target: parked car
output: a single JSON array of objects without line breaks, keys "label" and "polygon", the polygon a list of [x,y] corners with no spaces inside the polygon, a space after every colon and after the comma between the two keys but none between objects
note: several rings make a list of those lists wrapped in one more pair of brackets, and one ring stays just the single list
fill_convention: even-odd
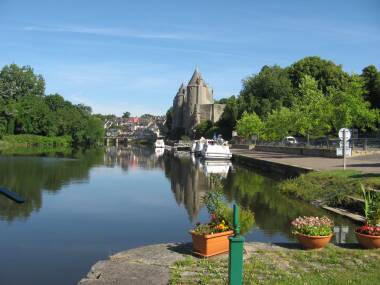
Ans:
[{"label": "parked car", "polygon": [[295,137],[291,136],[286,136],[288,137],[285,137],[283,141],[284,141],[285,144],[289,144],[294,145],[292,144],[297,144],[298,142]]}]

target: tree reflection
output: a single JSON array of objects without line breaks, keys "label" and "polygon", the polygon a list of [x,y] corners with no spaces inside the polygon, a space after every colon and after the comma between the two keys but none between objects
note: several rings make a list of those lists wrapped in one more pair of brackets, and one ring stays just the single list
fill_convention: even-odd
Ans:
[{"label": "tree reflection", "polygon": [[3,196],[0,196],[0,218],[4,220],[11,221],[15,219],[25,219],[34,211],[38,211],[42,206],[42,192],[46,191],[51,193],[55,193],[62,188],[63,185],[70,183],[78,183],[86,181],[88,178],[89,169],[95,165],[102,163],[103,149],[92,149],[90,150],[76,151],[72,153],[72,158],[39,157],[11,156],[0,156],[0,185],[6,187],[22,196],[27,201],[22,204],[17,204]]}]

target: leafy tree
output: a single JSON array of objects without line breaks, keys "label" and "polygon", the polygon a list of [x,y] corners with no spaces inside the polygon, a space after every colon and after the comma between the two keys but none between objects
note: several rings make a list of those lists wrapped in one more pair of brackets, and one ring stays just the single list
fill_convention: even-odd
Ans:
[{"label": "leafy tree", "polygon": [[127,111],[123,113],[122,118],[130,118],[131,113]]},{"label": "leafy tree", "polygon": [[165,124],[167,128],[169,131],[169,133],[172,128],[172,108],[170,108],[166,113],[166,120]]},{"label": "leafy tree", "polygon": [[349,128],[356,127],[364,131],[367,129],[375,129],[375,126],[379,119],[379,113],[377,109],[371,109],[369,102],[365,100],[363,96],[364,92],[364,81],[358,76],[352,76],[351,80],[343,86],[342,90],[332,88],[329,90],[328,105],[328,109],[326,108],[326,114],[329,118],[332,129],[335,133],[341,128],[345,127]]},{"label": "leafy tree", "polygon": [[265,116],[271,112],[271,110],[280,108],[284,106],[288,107],[292,105],[293,99],[292,85],[287,72],[279,66],[275,65],[273,66],[264,66],[259,73],[259,74],[251,76],[243,80],[243,87],[240,93],[239,101],[240,99],[241,112],[246,111],[250,113],[254,112],[260,116],[260,117]]},{"label": "leafy tree", "polygon": [[231,96],[230,98],[220,100],[220,104],[226,104],[225,108],[222,115],[217,123],[217,125],[224,139],[230,139],[232,136],[232,132],[236,125],[236,123],[238,116],[238,102],[235,96]]},{"label": "leafy tree", "polygon": [[363,69],[361,76],[364,80],[364,85],[366,90],[365,94],[367,99],[371,104],[373,108],[380,108],[380,74],[374,65],[369,65]]},{"label": "leafy tree", "polygon": [[0,71],[0,97],[3,97],[5,100],[16,99],[16,100],[24,96],[30,95],[44,97],[45,87],[45,81],[41,75],[35,75],[32,68],[28,66],[20,67],[15,64],[7,65]]},{"label": "leafy tree", "polygon": [[195,126],[195,138],[198,139],[202,137],[202,136],[204,137],[211,138],[213,134],[209,135],[212,131],[210,130],[216,130],[212,128],[214,128],[214,124],[209,120],[206,121],[201,123]]},{"label": "leafy tree", "polygon": [[238,134],[246,138],[250,138],[255,134],[259,136],[261,135],[264,127],[264,125],[261,120],[258,116],[257,114],[253,113],[250,114],[246,112],[244,112],[241,118],[237,122],[237,130]]},{"label": "leafy tree", "polygon": [[264,129],[262,138],[265,140],[281,140],[286,136],[295,132],[295,128],[294,123],[296,118],[294,113],[288,108],[284,107],[272,111],[266,119],[264,123]]},{"label": "leafy tree", "polygon": [[316,80],[310,76],[306,75],[302,78],[297,94],[299,95],[297,99],[291,109],[294,114],[295,120],[295,130],[302,135],[307,137],[309,143],[309,136],[312,132],[315,135],[322,135],[329,131],[330,129],[327,121],[328,117],[326,116],[327,98],[323,95],[322,91],[318,88]]},{"label": "leafy tree", "polygon": [[349,79],[349,75],[343,71],[341,65],[337,65],[333,62],[328,60],[324,60],[317,56],[312,56],[310,57],[306,57],[300,60],[293,64],[287,69],[289,77],[292,82],[294,88],[298,88],[301,83],[302,79],[306,74],[314,78],[318,83],[318,87],[326,94],[329,87],[332,87],[340,90]]}]

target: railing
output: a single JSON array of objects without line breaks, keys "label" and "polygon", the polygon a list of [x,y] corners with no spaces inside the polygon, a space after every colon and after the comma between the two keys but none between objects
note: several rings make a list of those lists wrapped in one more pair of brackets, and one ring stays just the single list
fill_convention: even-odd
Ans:
[{"label": "railing", "polygon": [[[292,143],[284,141],[271,142],[265,141],[257,141],[255,145],[262,146],[266,146],[289,147],[293,147],[321,149],[325,149],[334,150],[340,146],[340,139],[319,139],[317,140],[310,140],[309,142],[305,141],[297,141],[297,143]],[[349,146],[354,150],[370,151],[375,150],[380,150],[380,138],[356,138],[349,140]]]}]

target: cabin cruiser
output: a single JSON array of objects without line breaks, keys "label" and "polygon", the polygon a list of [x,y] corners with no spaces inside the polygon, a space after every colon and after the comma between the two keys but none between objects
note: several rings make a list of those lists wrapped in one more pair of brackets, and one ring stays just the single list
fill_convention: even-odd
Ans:
[{"label": "cabin cruiser", "polygon": [[208,140],[204,143],[202,151],[202,157],[205,159],[215,159],[230,160],[232,156],[228,143],[223,140],[223,139],[219,138],[216,140]]},{"label": "cabin cruiser", "polygon": [[157,139],[155,143],[155,148],[165,148],[165,144],[163,139]]},{"label": "cabin cruiser", "polygon": [[202,154],[202,150],[204,145],[207,140],[204,138],[202,137],[198,140],[194,141],[193,146],[192,144],[191,152],[194,153],[195,156],[200,156]]}]

